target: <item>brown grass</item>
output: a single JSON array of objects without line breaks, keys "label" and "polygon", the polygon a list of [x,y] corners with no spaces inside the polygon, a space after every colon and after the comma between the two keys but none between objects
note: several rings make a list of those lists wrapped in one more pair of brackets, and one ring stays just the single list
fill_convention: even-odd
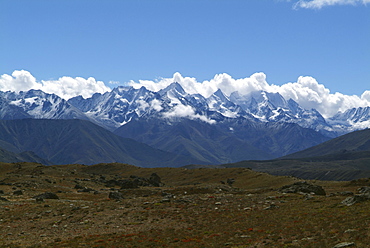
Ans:
[{"label": "brown grass", "polygon": [[[357,247],[367,247],[370,242],[369,227],[370,216],[368,212],[370,202],[364,202],[348,207],[339,203],[347,196],[316,196],[308,200],[301,194],[281,194],[276,190],[282,186],[299,180],[289,177],[277,177],[244,169],[198,169],[190,170],[170,168],[145,169],[120,164],[87,166],[76,165],[43,167],[33,164],[1,164],[0,181],[0,188],[9,202],[0,201],[0,247],[332,247],[341,242],[354,242]],[[126,198],[118,202],[107,198],[111,189],[96,180],[102,175],[108,178],[127,178],[131,175],[149,177],[153,171],[157,173],[165,184],[165,187],[146,187],[121,191]],[[355,183],[343,182],[313,182],[324,187],[328,194],[344,191],[356,192],[357,187],[369,184],[364,180]],[[59,200],[46,200],[38,204],[31,196],[47,191],[58,192]],[[98,190],[99,194],[87,193],[78,193],[73,187],[78,184]],[[235,182],[232,187],[219,181],[225,181],[229,178],[234,178]],[[16,189],[22,189],[25,194],[18,196],[11,194]],[[175,196],[169,200],[164,200],[164,195]]]}]

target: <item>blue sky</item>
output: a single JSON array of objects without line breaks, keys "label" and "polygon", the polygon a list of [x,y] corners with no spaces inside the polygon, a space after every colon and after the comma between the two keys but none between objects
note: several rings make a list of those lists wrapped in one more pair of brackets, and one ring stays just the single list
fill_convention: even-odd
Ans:
[{"label": "blue sky", "polygon": [[124,84],[132,80],[153,80],[161,78],[170,78],[175,72],[179,72],[185,77],[194,77],[199,81],[210,80],[217,74],[226,73],[235,78],[246,78],[257,72],[265,73],[269,84],[281,85],[290,82],[296,82],[299,76],[311,76],[333,92],[340,92],[347,95],[355,94],[359,96],[370,87],[370,4],[368,0],[360,1],[353,0],[351,4],[341,4],[344,0],[335,0],[332,6],[305,6],[301,3],[328,2],[323,0],[300,1],[301,5],[296,5],[298,1],[269,0],[89,0],[0,0],[0,74],[11,74],[15,70],[27,70],[38,80],[55,80],[63,76],[87,78],[91,77],[104,82],[107,86],[115,87],[108,82],[113,81]]}]

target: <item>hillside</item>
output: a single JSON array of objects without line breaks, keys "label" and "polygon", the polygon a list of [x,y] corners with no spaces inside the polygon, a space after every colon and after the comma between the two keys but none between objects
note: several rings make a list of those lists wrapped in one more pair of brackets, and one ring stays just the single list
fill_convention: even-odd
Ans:
[{"label": "hillside", "polygon": [[27,151],[31,151],[54,164],[69,164],[73,163],[88,164],[94,164],[104,162],[122,162],[147,167],[170,166],[179,166],[200,161],[191,159],[155,149],[149,146],[130,139],[120,137],[90,122],[81,120],[60,120],[24,119],[22,120],[16,120],[0,121],[0,147],[15,153]]},{"label": "hillside", "polygon": [[244,160],[258,160],[275,158],[316,145],[329,139],[321,134],[310,129],[303,128],[296,124],[290,123],[263,123],[244,119],[240,119],[237,123],[233,120],[221,122],[216,125],[200,121],[180,118],[176,121],[169,122],[154,118],[132,121],[114,131],[114,133],[126,138],[131,138],[149,145],[155,148],[187,156],[202,161],[207,164],[218,164],[234,162]]},{"label": "hillside", "polygon": [[285,156],[275,160],[257,161],[241,161],[234,163],[224,164],[220,167],[238,167],[251,168],[258,171],[270,173],[276,175],[289,175],[306,179],[333,180],[352,180],[362,178],[370,177],[370,129],[357,131],[341,136],[305,150]]},{"label": "hillside", "polygon": [[34,153],[32,152],[27,151],[19,153],[14,153],[1,148],[0,149],[0,161],[3,162],[7,163],[22,162],[32,162],[41,163],[45,165],[49,165],[51,163],[50,162],[41,158]]},{"label": "hillside", "polygon": [[364,151],[370,151],[370,129],[363,130],[352,132],[330,140],[321,144],[312,147],[283,157],[283,159],[302,158],[316,157],[329,155],[334,154],[339,154],[354,153]]},{"label": "hillside", "polygon": [[142,142],[159,149],[195,158],[210,164],[217,164],[251,158],[256,159],[273,158],[269,153],[254,147],[249,143],[225,132],[217,126],[203,122],[183,119],[171,124],[163,121],[150,119],[141,121],[132,121],[116,130],[114,133],[123,137],[132,138],[138,141]]}]

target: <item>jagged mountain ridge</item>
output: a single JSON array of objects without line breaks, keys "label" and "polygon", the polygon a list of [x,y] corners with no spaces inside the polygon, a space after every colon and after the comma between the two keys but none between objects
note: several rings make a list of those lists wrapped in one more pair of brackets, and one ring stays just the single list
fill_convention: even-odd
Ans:
[{"label": "jagged mountain ridge", "polygon": [[298,103],[291,99],[287,100],[278,93],[270,93],[262,91],[251,92],[249,95],[240,96],[238,92],[235,92],[230,95],[231,100],[242,107],[246,111],[251,113],[255,117],[264,122],[278,122],[295,123],[305,128],[309,128],[327,135],[332,129],[329,124],[327,124],[323,116],[315,109],[307,110],[301,107]]},{"label": "jagged mountain ridge", "polygon": [[344,112],[340,112],[338,113],[328,120],[328,123],[330,123],[334,130],[346,130],[346,132],[354,131],[363,129],[368,128],[370,128],[370,107],[358,107],[360,108],[355,108],[349,109]]},{"label": "jagged mountain ridge", "polygon": [[0,119],[42,118],[47,119],[83,119],[92,121],[112,131],[130,121],[145,118],[164,118],[173,120],[177,118],[198,119],[202,121],[215,124],[231,118],[236,120],[241,118],[263,122],[280,122],[295,123],[305,128],[309,128],[322,133],[326,136],[333,137],[356,130],[365,128],[370,126],[370,107],[347,110],[343,113],[339,113],[327,120],[315,109],[307,110],[291,99],[286,100],[280,94],[262,91],[252,92],[246,95],[241,95],[237,92],[234,92],[228,97],[219,89],[207,99],[199,94],[188,94],[179,83],[174,82],[167,87],[157,92],[152,92],[143,87],[137,89],[126,86],[118,86],[111,91],[103,94],[97,93],[85,100],[81,95],[67,101],[53,94],[48,94],[38,90],[32,90],[25,92],[0,92]]},{"label": "jagged mountain ridge", "polygon": [[65,100],[54,94],[48,94],[40,90],[22,91],[18,93],[9,91],[5,92],[0,92],[0,100],[1,108],[0,113],[1,119],[9,120],[14,119],[23,119],[27,118],[44,119],[88,119],[85,114],[75,107],[70,104]]},{"label": "jagged mountain ridge", "polygon": [[180,84],[175,82],[170,85],[166,88],[156,92],[149,91],[144,87],[137,89],[121,86],[103,94],[95,94],[92,98],[84,99],[79,96],[69,100],[69,103],[77,108],[102,125],[113,130],[133,120],[141,118],[158,117],[176,119],[176,117],[184,117],[190,119],[199,119],[206,122],[215,123],[231,118],[236,119],[240,117],[263,122],[281,122],[296,123],[305,128],[311,128],[328,136],[335,137],[337,135],[321,114],[317,111],[313,109],[307,110],[301,107],[292,99],[286,100],[278,93],[270,93],[262,91],[254,92],[248,95],[241,95],[237,92],[232,93],[228,98],[220,89],[210,96],[206,98],[199,94],[187,94]]}]

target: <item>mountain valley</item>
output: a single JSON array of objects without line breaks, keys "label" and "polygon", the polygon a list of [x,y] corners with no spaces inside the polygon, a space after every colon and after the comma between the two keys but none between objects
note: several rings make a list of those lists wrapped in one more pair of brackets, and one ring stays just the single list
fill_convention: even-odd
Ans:
[{"label": "mountain valley", "polygon": [[[342,140],[334,141],[327,146],[330,152],[318,145],[349,132],[366,127],[370,116],[369,108],[350,109],[326,119],[315,109],[307,110],[291,99],[285,99],[278,93],[255,91],[245,95],[235,92],[227,96],[219,89],[208,97],[187,93],[179,83],[175,82],[156,93],[143,87],[139,88],[120,86],[105,94],[96,93],[91,98],[75,97],[67,101],[53,94],[48,94],[38,90],[32,90],[25,92],[0,92],[0,147],[4,150],[1,161],[8,162],[27,161],[48,164],[62,164],[79,163],[89,165],[104,162],[120,162],[145,167],[178,167],[188,165],[214,165],[237,164],[241,161],[282,159],[287,160],[301,160],[305,157],[317,157],[328,162],[330,155],[332,162],[343,156],[343,150],[354,152],[350,146],[350,141]],[[323,172],[313,175],[307,174],[306,171],[317,171],[315,166],[296,167],[293,172],[289,166],[272,168],[263,171],[278,174],[303,175],[307,178],[322,178]],[[338,175],[338,179],[345,180],[361,175],[362,170],[355,166],[350,168],[347,176]],[[32,156],[20,157],[16,154],[32,152]],[[364,159],[363,155],[354,155],[353,159]],[[336,143],[345,145],[335,150],[331,149],[336,147]],[[261,162],[260,169],[269,163]],[[365,148],[357,152],[369,150]]]}]

